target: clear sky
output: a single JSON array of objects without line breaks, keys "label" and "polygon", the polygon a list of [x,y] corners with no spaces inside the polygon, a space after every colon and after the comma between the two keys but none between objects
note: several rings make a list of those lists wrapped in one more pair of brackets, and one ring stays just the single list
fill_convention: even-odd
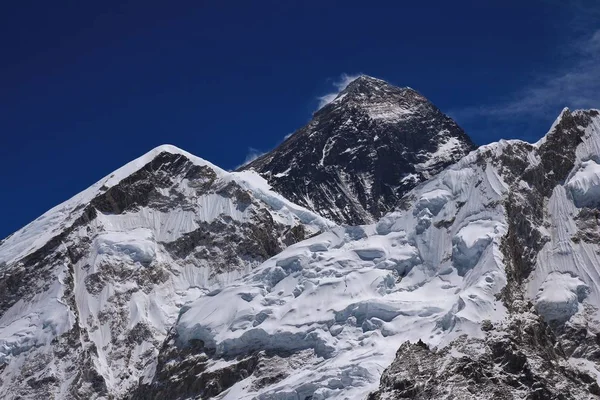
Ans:
[{"label": "clear sky", "polygon": [[509,0],[499,1],[245,1],[25,1],[3,2],[0,12],[0,179],[0,237],[6,236],[130,160],[163,143],[171,143],[227,169],[234,168],[254,153],[267,151],[309,120],[321,97],[335,92],[345,77],[363,73],[418,90],[455,119],[479,145],[503,138],[539,139],[562,108],[600,107],[600,6],[598,1]]}]

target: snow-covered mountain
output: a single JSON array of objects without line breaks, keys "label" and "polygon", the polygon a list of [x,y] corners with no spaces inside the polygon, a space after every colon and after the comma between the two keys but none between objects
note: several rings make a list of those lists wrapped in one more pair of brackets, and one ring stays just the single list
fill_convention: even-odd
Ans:
[{"label": "snow-covered mountain", "polygon": [[292,201],[340,223],[354,225],[373,222],[394,208],[400,198],[419,183],[429,178],[475,149],[473,143],[458,125],[413,89],[395,87],[382,80],[363,75],[352,82],[331,102],[315,113],[311,121],[293,134],[274,150],[260,157],[242,168],[257,171],[280,193]]},{"label": "snow-covered mountain", "polygon": [[[497,272],[489,271],[484,276],[485,283],[495,285],[499,278],[504,281],[499,292],[495,289],[487,291],[495,296],[495,311],[503,309],[500,320],[482,309],[480,294],[463,296],[458,315],[462,321],[476,315],[483,319],[479,335],[468,334],[442,349],[431,349],[436,344],[424,338],[422,343],[401,345],[393,363],[383,374],[379,391],[369,396],[371,400],[404,398],[427,399],[600,399],[600,245],[599,198],[600,180],[600,112],[596,110],[572,112],[565,108],[545,138],[534,144],[514,140],[491,144],[471,154],[434,180],[439,181],[470,164],[466,172],[472,177],[468,186],[473,196],[483,186],[493,186],[496,197],[479,202],[478,210],[450,212],[450,229],[459,228],[458,235],[452,237],[451,258],[455,265],[462,265],[461,254],[467,254],[471,264],[492,251],[496,254]],[[489,223],[497,218],[485,216],[493,209],[501,213],[501,229],[491,232]],[[477,263],[466,272],[465,279],[472,282],[484,272]],[[470,233],[468,242],[459,237],[465,230]],[[445,202],[440,214],[447,212],[449,203]]]},{"label": "snow-covered mountain", "polygon": [[336,228],[289,247],[222,290],[187,304],[161,350],[155,375],[145,379],[133,398],[164,398],[283,399],[375,399],[578,399],[599,398],[599,366],[600,232],[597,191],[600,186],[600,117],[597,111],[564,111],[545,138],[534,145],[516,140],[498,142],[480,148],[405,195],[400,208],[371,225]]},{"label": "snow-covered mountain", "polygon": [[[458,127],[413,90],[396,88],[364,76],[353,82],[336,100],[315,114],[315,119],[273,152],[239,172],[228,172],[172,146],[162,146],[133,161],[0,242],[0,397],[8,399],[313,399],[600,399],[600,112],[564,110],[546,136],[536,144],[515,140],[492,143],[466,154],[473,145]],[[376,197],[360,199],[358,187],[374,189],[376,183],[381,184]],[[302,176],[309,179],[308,198],[296,190]],[[363,182],[350,190],[347,177]],[[349,226],[344,223],[375,220],[369,224]],[[316,163],[307,148],[318,148]],[[360,132],[376,132],[362,139]],[[349,148],[356,158],[346,159]]]},{"label": "snow-covered mountain", "polygon": [[75,398],[121,398],[133,388],[144,373],[151,372],[162,343],[184,303],[228,285],[287,246],[335,224],[273,193],[266,182],[254,172],[230,173],[172,146],[161,146],[128,164],[71,199],[49,211],[0,243],[0,397],[4,399]]}]

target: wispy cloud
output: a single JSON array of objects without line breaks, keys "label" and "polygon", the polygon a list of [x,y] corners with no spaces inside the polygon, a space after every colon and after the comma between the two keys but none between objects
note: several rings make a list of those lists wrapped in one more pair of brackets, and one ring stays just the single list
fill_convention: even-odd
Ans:
[{"label": "wispy cloud", "polygon": [[347,87],[349,83],[361,76],[361,74],[350,75],[343,72],[338,78],[333,81],[333,85],[335,90],[327,94],[318,97],[319,102],[318,109],[320,109],[324,106],[333,101],[341,91],[342,91]]},{"label": "wispy cloud", "polygon": [[248,151],[248,152],[245,159],[243,163],[235,167],[235,169],[237,169],[250,163],[266,153],[255,148],[249,146]]},{"label": "wispy cloud", "polygon": [[566,57],[569,61],[562,67],[537,77],[532,83],[521,90],[509,95],[504,101],[459,109],[450,112],[457,120],[466,122],[476,118],[487,118],[497,120],[516,118],[524,116],[539,117],[547,117],[555,114],[565,106],[573,109],[582,108],[600,108],[600,29],[590,34],[582,35],[578,41],[573,41],[566,51],[559,53],[556,57]]}]

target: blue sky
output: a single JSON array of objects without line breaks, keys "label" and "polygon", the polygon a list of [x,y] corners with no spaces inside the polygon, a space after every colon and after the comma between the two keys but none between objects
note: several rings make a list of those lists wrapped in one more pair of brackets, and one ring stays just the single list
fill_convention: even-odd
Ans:
[{"label": "blue sky", "polygon": [[250,155],[271,149],[290,133],[308,121],[323,96],[334,94],[347,77],[362,73],[385,79],[396,85],[415,88],[456,119],[479,145],[507,137],[538,140],[562,108],[600,107],[600,8],[595,1],[488,1],[357,2],[351,1],[199,1],[11,2],[0,9],[0,45],[3,50],[0,65],[0,175],[2,182],[0,237],[5,236],[147,150],[164,143],[172,143],[227,169],[240,165]]}]

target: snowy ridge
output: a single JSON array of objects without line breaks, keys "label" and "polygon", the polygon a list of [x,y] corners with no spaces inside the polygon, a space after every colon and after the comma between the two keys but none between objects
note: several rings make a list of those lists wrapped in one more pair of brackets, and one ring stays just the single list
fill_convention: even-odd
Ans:
[{"label": "snowy ridge", "polygon": [[[594,235],[598,233],[597,219],[591,210],[596,209],[600,204],[600,171],[596,160],[600,160],[600,117],[595,116],[585,128],[581,143],[577,148],[573,167],[565,183],[554,188],[548,204],[549,214],[549,223],[548,230],[549,240],[539,254],[536,268],[528,285],[528,294],[534,301],[541,314],[548,320],[567,320],[576,313],[585,314],[584,304],[589,304],[595,308],[592,319],[600,320],[598,309],[600,302],[600,242],[596,241]],[[561,114],[561,118],[570,111],[566,110]],[[574,110],[573,115],[583,114]]]},{"label": "snowy ridge", "polygon": [[153,149],[147,153],[123,166],[65,202],[54,207],[32,222],[8,237],[0,243],[0,264],[13,262],[38,249],[42,246],[51,238],[80,216],[83,211],[83,206],[87,205],[91,200],[101,192],[101,188],[109,188],[117,184],[122,180],[144,166],[162,152],[168,152],[174,154],[180,154],[188,158],[198,165],[206,165],[221,174],[226,172],[204,160],[171,145],[163,145]]},{"label": "snowy ridge", "polygon": [[[250,172],[228,172],[202,159],[172,145],[161,145],[151,150],[147,153],[123,166],[65,202],[54,207],[32,222],[11,235],[0,243],[0,265],[13,262],[38,249],[82,214],[84,206],[100,193],[117,184],[122,180],[146,165],[158,155],[164,152],[180,155],[190,160],[196,165],[210,167],[221,179],[239,182],[248,190],[254,191],[266,202],[274,206],[276,210],[281,212],[283,218],[288,220],[297,217],[309,224],[314,224],[317,229],[330,227],[334,225],[320,216],[290,202],[277,193],[273,192],[267,182],[259,176]],[[215,215],[210,213],[201,219],[208,221],[214,219]],[[211,203],[216,199],[206,199]],[[219,209],[215,210],[217,216]]]},{"label": "snowy ridge", "polygon": [[[86,365],[98,375],[97,382],[104,382],[97,389],[102,393],[123,396],[151,364],[182,306],[200,296],[231,283],[289,244],[309,235],[336,226],[332,222],[290,202],[272,190],[263,178],[252,172],[228,172],[173,146],[160,146],[114,172],[73,198],[49,211],[1,243],[0,256],[4,266],[0,272],[0,285],[7,295],[0,297],[0,364],[5,365],[0,370],[0,397],[9,398],[8,393],[21,393],[26,396],[38,384],[23,382],[20,377],[24,368],[39,371],[30,380],[60,384],[49,392],[61,397],[60,392],[77,390],[84,394],[91,389],[69,371],[69,364],[84,362],[80,360],[65,360],[52,356],[58,346],[73,335],[81,336],[76,341],[65,343],[72,357],[89,357]],[[11,285],[12,280],[19,280],[19,285]],[[90,345],[96,350],[88,354]],[[45,360],[44,364],[36,364],[37,360]]]}]

